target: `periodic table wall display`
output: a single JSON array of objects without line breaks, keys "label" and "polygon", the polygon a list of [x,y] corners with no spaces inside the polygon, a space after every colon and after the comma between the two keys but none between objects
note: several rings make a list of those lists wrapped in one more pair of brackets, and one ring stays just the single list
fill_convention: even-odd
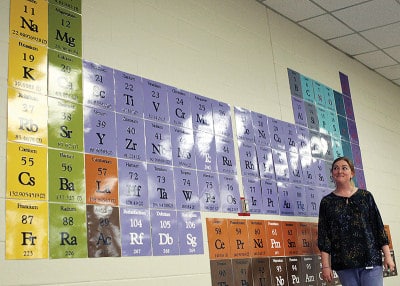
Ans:
[{"label": "periodic table wall display", "polygon": [[[354,160],[356,168],[356,181],[359,187],[366,187],[360,145],[347,75],[340,73],[342,92],[336,91],[321,83],[288,68],[288,75],[295,124],[224,102],[97,63],[82,59],[82,17],[81,1],[24,1],[11,1],[8,82],[8,108],[6,210],[6,259],[42,259],[186,255],[204,254],[202,215],[207,212],[217,215],[221,212],[234,215],[242,212],[242,198],[248,206],[249,214],[279,215],[293,217],[318,217],[319,201],[335,187],[329,171],[334,158],[344,155]],[[307,222],[206,218],[206,228],[213,285],[221,285],[256,282],[262,285],[293,285],[304,282],[314,286],[319,277],[320,259],[316,245],[316,224]]]}]

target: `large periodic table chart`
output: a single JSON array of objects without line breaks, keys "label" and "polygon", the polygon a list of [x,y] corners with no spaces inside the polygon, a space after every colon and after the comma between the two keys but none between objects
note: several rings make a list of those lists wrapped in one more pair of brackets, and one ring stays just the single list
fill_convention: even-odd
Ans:
[{"label": "large periodic table chart", "polygon": [[[67,258],[204,254],[202,212],[235,214],[239,213],[310,217],[318,216],[319,200],[334,187],[329,168],[334,157],[344,155],[354,159],[358,186],[365,186],[361,156],[347,76],[341,74],[342,92],[337,92],[288,68],[295,124],[216,100],[150,79],[82,59],[81,0],[22,1],[11,1],[9,49],[6,208],[6,259]],[[268,223],[242,219],[232,223],[224,221],[213,227],[216,221],[206,220],[212,273],[220,273],[217,267],[232,265],[233,251],[222,257],[212,248],[215,229],[223,230],[216,234],[235,237],[234,232],[228,233],[225,225],[241,225],[242,236],[251,228],[261,224],[260,233],[265,235]],[[316,224],[294,223],[309,236]],[[270,254],[255,251],[254,255],[265,256]],[[250,252],[241,257],[255,258]],[[278,252],[274,255],[287,256],[284,252]],[[246,246],[251,242],[241,237]],[[298,229],[293,227],[292,232],[297,234]],[[214,264],[216,258],[225,258]]]}]

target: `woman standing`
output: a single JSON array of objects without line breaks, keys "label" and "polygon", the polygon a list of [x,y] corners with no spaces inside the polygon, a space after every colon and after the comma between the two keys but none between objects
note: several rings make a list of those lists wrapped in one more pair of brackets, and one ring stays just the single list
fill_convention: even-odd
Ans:
[{"label": "woman standing", "polygon": [[393,271],[395,266],[389,250],[389,243],[379,211],[371,193],[366,190],[356,188],[352,182],[355,172],[353,163],[347,157],[339,157],[332,163],[332,176],[337,188],[321,200],[320,206],[318,228],[318,246],[321,252],[322,264],[322,278],[329,283],[333,278],[332,268],[336,271],[343,286],[383,286],[382,255],[382,250],[384,254],[383,268]]}]

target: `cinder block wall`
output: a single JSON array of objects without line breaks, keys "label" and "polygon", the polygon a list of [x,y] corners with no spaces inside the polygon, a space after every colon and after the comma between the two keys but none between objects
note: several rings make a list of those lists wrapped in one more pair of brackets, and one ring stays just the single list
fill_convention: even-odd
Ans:
[{"label": "cinder block wall", "polygon": [[[181,0],[159,1],[136,0],[132,1],[82,0],[83,59],[92,61],[196,93],[293,123],[293,116],[287,72],[287,67],[340,91],[339,70],[346,74],[349,78],[367,185],[373,193],[381,211],[384,223],[390,225],[395,253],[400,253],[400,218],[398,211],[400,204],[400,155],[398,144],[400,140],[400,88],[392,84],[295,25],[256,2],[247,0],[229,0],[207,1]],[[211,284],[206,231],[204,222],[206,217],[232,217],[226,214],[202,213],[205,248],[205,255],[193,256],[35,260],[29,261],[5,260],[5,200],[6,176],[7,84],[9,17],[9,1],[0,1],[0,273],[0,285],[175,285],[185,285],[202,286]],[[289,220],[298,219],[292,217],[255,216],[251,218]],[[385,285],[399,285],[400,277],[385,278]],[[314,217],[299,220],[317,221]]]}]

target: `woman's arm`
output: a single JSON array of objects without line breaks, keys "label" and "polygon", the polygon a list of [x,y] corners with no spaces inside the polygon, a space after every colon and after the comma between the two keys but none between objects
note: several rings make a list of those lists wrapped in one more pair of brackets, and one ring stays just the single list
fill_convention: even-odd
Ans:
[{"label": "woman's arm", "polygon": [[382,250],[384,254],[384,258],[383,265],[384,269],[392,271],[394,271],[395,267],[395,265],[390,253],[390,250],[388,245],[384,245],[383,247],[382,245]]},{"label": "woman's arm", "polygon": [[322,277],[324,281],[331,282],[333,279],[333,273],[332,269],[330,265],[330,257],[329,253],[322,251],[321,252],[322,273]]}]

